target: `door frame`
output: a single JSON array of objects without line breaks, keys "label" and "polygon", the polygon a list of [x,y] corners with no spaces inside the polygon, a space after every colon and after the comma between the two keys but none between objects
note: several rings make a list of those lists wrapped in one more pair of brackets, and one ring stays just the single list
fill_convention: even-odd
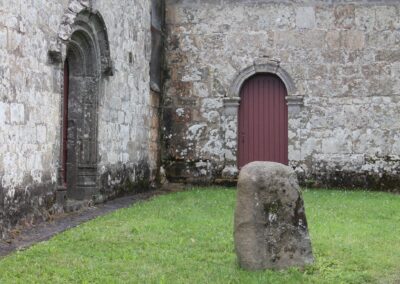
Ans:
[{"label": "door frame", "polygon": [[[224,134],[224,154],[225,152],[224,167],[222,174],[222,178],[236,178],[239,172],[237,165],[238,141],[238,114],[240,103],[240,94],[242,86],[248,79],[257,74],[264,73],[274,74],[280,78],[286,87],[287,93],[286,99],[288,106],[289,125],[288,126],[290,131],[290,118],[295,117],[301,110],[304,104],[303,102],[304,98],[302,94],[299,94],[292,78],[281,66],[279,61],[262,58],[254,60],[254,64],[240,71],[232,83],[227,97],[224,98],[224,106],[222,130]],[[289,145],[291,145],[291,139],[289,139]],[[289,152],[289,164],[290,162],[290,150]]]},{"label": "door frame", "polygon": [[[61,25],[59,29],[66,32],[59,33],[59,43],[63,50],[59,52],[60,60],[63,64],[60,75],[64,78],[62,88],[62,96],[60,106],[60,158],[58,174],[58,192],[63,201],[67,198],[80,199],[92,199],[94,195],[99,194],[99,179],[98,164],[100,159],[99,154],[98,128],[100,97],[104,92],[104,82],[105,78],[113,75],[113,64],[111,58],[107,27],[101,14],[97,11],[90,8],[86,8],[69,15],[70,21]],[[71,91],[73,86],[76,88],[75,93],[79,93],[86,101],[83,110],[79,113],[86,114],[91,113],[92,120],[88,127],[90,131],[89,141],[85,145],[85,152],[91,157],[81,161],[76,161],[75,165],[77,169],[76,177],[77,185],[73,186],[68,183],[68,163],[67,159],[68,153],[68,130],[69,108],[68,104],[72,95]],[[72,84],[71,75],[78,76],[84,78],[79,84]]]}]

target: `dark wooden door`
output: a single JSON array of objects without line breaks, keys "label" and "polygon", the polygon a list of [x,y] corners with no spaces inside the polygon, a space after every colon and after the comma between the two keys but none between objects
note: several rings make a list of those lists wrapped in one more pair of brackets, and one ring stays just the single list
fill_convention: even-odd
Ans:
[{"label": "dark wooden door", "polygon": [[69,64],[67,59],[64,64],[64,85],[63,108],[63,114],[62,137],[62,180],[63,186],[67,187],[67,158],[68,152],[67,148],[68,140],[68,105],[69,83]]},{"label": "dark wooden door", "polygon": [[241,100],[239,109],[238,166],[240,168],[252,161],[270,161],[288,164],[288,115],[286,99],[287,91],[285,86],[281,79],[275,75],[269,74],[260,74],[252,77],[243,84],[241,91]]}]

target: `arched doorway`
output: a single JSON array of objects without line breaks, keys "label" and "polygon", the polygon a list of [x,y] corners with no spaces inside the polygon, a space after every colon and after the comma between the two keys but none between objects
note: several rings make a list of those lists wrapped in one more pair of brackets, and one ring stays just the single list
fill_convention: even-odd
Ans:
[{"label": "arched doorway", "polygon": [[239,169],[248,163],[254,161],[272,161],[284,164],[288,164],[288,109],[286,100],[287,92],[285,85],[279,77],[273,74],[264,73],[252,76],[243,83],[240,93],[239,119],[238,124],[238,167]]},{"label": "arched doorway", "polygon": [[64,65],[64,86],[62,132],[62,182],[67,191],[67,197],[80,200],[85,199],[91,199],[98,191],[98,143],[97,139],[98,107],[99,94],[104,76],[109,74],[109,48],[108,39],[104,22],[98,14],[93,14],[88,11],[84,11],[77,15],[71,34],[67,42],[67,53]]}]

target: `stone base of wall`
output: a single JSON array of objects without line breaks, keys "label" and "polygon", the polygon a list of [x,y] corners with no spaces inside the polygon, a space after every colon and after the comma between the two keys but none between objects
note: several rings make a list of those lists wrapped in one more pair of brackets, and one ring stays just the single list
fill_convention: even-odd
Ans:
[{"label": "stone base of wall", "polygon": [[197,185],[210,185],[216,183],[216,179],[220,179],[222,172],[223,167],[220,166],[215,162],[208,160],[193,161],[189,162],[182,160],[177,160],[173,161],[169,161],[164,164],[166,175],[169,182],[178,183],[185,183]]},{"label": "stone base of wall", "polygon": [[43,183],[45,184],[31,186],[26,188],[16,188],[15,190],[7,191],[0,187],[0,239],[6,238],[11,231],[18,226],[24,226],[31,225],[39,221],[47,220],[53,212],[55,203],[55,185],[51,183]]},{"label": "stone base of wall", "polygon": [[121,165],[104,170],[100,177],[100,189],[99,194],[94,198],[96,198],[95,202],[103,202],[109,199],[129,193],[136,193],[148,190],[149,188],[157,186],[156,183],[156,175],[149,167],[148,163],[143,161],[136,165],[131,166]]},{"label": "stone base of wall", "polygon": [[[297,163],[291,162],[291,166],[297,171],[300,186],[311,188],[331,188],[364,189],[400,193],[400,162],[396,160],[387,161],[390,158],[381,158],[377,159],[367,159],[365,165],[349,169],[342,165],[329,163],[320,162],[306,166],[306,163]],[[222,176],[221,167],[210,161],[203,161],[188,163],[184,161],[170,161],[164,164],[168,181],[176,183],[182,183],[207,186],[207,185],[236,186],[237,176],[233,176],[229,178]],[[304,168],[310,169],[305,172]]]},{"label": "stone base of wall", "polygon": [[308,176],[300,176],[299,178],[301,186],[312,188],[335,188],[358,189],[366,189],[378,191],[383,191],[396,193],[400,193],[400,176],[386,173],[381,174],[379,173],[359,172],[342,171],[338,170],[324,173],[315,173]]},{"label": "stone base of wall", "polygon": [[298,162],[292,162],[291,165],[295,169],[298,174],[299,180],[303,186],[319,188],[321,187],[338,188],[362,188],[379,191],[396,192],[400,192],[400,157],[393,155],[359,155],[346,157],[342,156],[337,158],[333,157],[328,160],[314,160]]},{"label": "stone base of wall", "polygon": [[389,171],[388,172],[380,171],[366,171],[347,170],[338,168],[334,169],[330,168],[319,168],[318,171],[313,171],[309,173],[298,172],[299,181],[302,186],[310,188],[335,188],[358,189],[364,189],[389,192],[400,193],[400,175]]},{"label": "stone base of wall", "polygon": [[[17,232],[18,228],[30,226],[36,223],[49,220],[52,215],[58,214],[71,210],[68,210],[57,185],[49,182],[38,185],[21,188],[10,191],[0,187],[0,240],[8,238]],[[130,166],[122,165],[111,168],[103,169],[99,179],[99,191],[88,204],[99,203],[127,194],[146,191],[155,185],[155,173],[151,171],[149,166],[145,161],[138,164]]]}]

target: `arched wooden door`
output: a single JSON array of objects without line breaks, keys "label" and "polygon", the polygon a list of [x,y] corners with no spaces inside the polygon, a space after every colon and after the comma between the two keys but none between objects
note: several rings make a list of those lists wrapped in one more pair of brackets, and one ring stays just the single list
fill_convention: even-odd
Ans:
[{"label": "arched wooden door", "polygon": [[240,168],[252,161],[270,161],[288,164],[288,110],[286,101],[287,91],[285,86],[281,79],[277,76],[272,74],[259,74],[250,78],[243,84],[240,95],[241,99],[239,110],[238,143],[238,166]]}]

